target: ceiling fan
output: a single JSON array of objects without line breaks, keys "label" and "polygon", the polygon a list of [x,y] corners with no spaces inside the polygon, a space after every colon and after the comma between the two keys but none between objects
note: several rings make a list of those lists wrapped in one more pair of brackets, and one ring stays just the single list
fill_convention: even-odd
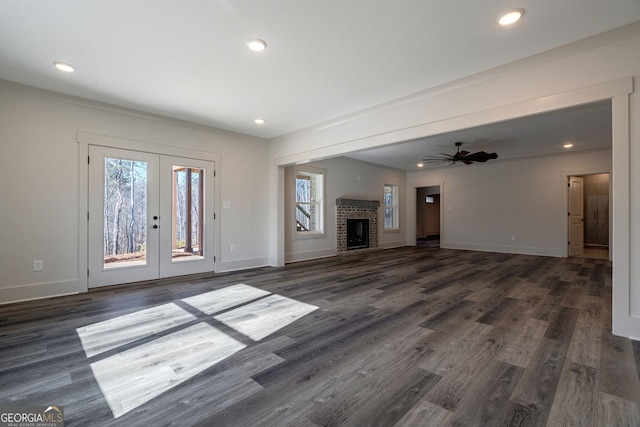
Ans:
[{"label": "ceiling fan", "polygon": [[460,142],[456,142],[457,152],[453,155],[442,153],[442,156],[430,156],[422,159],[422,163],[440,163],[447,162],[450,164],[454,164],[458,162],[461,162],[468,165],[477,162],[485,162],[492,159],[497,159],[498,155],[495,153],[488,153],[481,151],[475,153],[471,153],[467,151],[460,151],[460,146],[464,143]]}]

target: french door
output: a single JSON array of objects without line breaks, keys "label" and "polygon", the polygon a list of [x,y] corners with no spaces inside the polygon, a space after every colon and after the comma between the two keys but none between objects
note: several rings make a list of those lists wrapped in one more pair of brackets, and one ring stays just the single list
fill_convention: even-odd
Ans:
[{"label": "french door", "polygon": [[210,271],[214,270],[213,184],[214,162],[99,146],[89,145],[89,203],[88,258],[89,270],[88,287],[95,287]]}]

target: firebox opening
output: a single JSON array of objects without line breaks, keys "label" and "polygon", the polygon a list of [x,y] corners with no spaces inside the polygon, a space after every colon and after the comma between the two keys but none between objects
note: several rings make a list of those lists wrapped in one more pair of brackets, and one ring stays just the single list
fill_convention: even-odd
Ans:
[{"label": "firebox opening", "polygon": [[347,219],[347,250],[351,250],[369,248],[369,219]]}]

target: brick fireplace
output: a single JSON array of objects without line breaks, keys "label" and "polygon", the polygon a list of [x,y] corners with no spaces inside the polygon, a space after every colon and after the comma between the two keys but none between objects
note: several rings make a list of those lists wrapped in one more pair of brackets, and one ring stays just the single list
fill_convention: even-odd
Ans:
[{"label": "brick fireplace", "polygon": [[[380,201],[340,198],[336,200],[336,224],[337,228],[336,235],[337,255],[345,255],[360,254],[374,250],[378,250],[378,209],[380,205]],[[348,245],[348,241],[352,241],[354,236],[354,230],[363,230],[363,223],[367,223],[368,233],[368,238],[363,239],[361,235],[358,243],[354,245]],[[350,232],[348,232],[348,220],[352,223]]]}]

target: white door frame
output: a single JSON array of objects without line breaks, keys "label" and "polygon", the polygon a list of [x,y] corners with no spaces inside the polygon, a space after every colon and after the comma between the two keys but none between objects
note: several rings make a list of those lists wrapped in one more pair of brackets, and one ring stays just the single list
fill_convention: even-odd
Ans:
[{"label": "white door frame", "polygon": [[[207,160],[213,162],[217,170],[221,169],[222,155],[212,152],[158,144],[86,132],[77,132],[76,139],[78,144],[79,176],[78,186],[79,190],[78,217],[78,247],[79,251],[78,270],[78,292],[88,292],[88,227],[87,223],[88,207],[88,177],[89,167],[88,163],[89,145],[95,145],[186,158]],[[214,272],[220,271],[221,261],[221,238],[220,214],[219,210],[221,205],[220,177],[216,176],[214,183],[214,209],[209,213],[210,219],[217,218],[213,221],[214,227]]]},{"label": "white door frame", "polygon": [[[415,196],[414,195],[416,206],[414,207],[415,211],[415,219],[414,223],[415,225],[414,234],[414,238],[417,233],[417,224],[418,220],[417,211],[417,207],[418,202],[417,195],[419,189],[427,187],[439,187],[439,192],[437,193],[439,197],[439,225],[439,231],[440,235],[439,239],[441,243],[443,239],[443,226],[442,228],[443,220],[443,213],[444,215],[443,206],[443,190],[444,182],[432,185],[418,186],[414,186]],[[416,238],[416,245],[417,243],[417,236]]]},{"label": "white door frame", "polygon": [[438,186],[440,189],[440,247],[445,248],[443,244],[446,240],[445,231],[445,221],[446,221],[444,209],[445,193],[445,182],[441,181],[433,182],[429,181],[424,183],[416,184],[417,183],[412,184],[412,196],[406,198],[405,203],[406,208],[405,211],[406,236],[406,246],[416,246],[417,244],[416,232],[417,220],[417,194],[418,188],[427,187],[433,187]]},{"label": "white door frame", "polygon": [[609,207],[610,211],[609,216],[609,260],[613,260],[613,255],[612,246],[613,248],[612,222],[611,218],[613,217],[615,207],[612,202],[612,198],[613,194],[612,189],[612,170],[576,169],[569,170],[561,170],[561,184],[563,189],[562,194],[562,210],[558,210],[558,218],[561,219],[563,226],[563,236],[565,236],[565,240],[562,251],[561,257],[570,257],[569,245],[566,244],[569,237],[569,222],[567,219],[567,213],[569,205],[569,198],[567,188],[567,183],[571,176],[575,176],[582,177],[586,175],[601,174],[609,174]]},{"label": "white door frame", "polygon": [[[577,176],[570,176],[568,180],[568,218],[569,222],[568,226],[569,230],[569,256],[576,256],[584,254],[584,178]],[[576,186],[579,185],[579,193]],[[576,206],[573,205],[577,202]]]}]

